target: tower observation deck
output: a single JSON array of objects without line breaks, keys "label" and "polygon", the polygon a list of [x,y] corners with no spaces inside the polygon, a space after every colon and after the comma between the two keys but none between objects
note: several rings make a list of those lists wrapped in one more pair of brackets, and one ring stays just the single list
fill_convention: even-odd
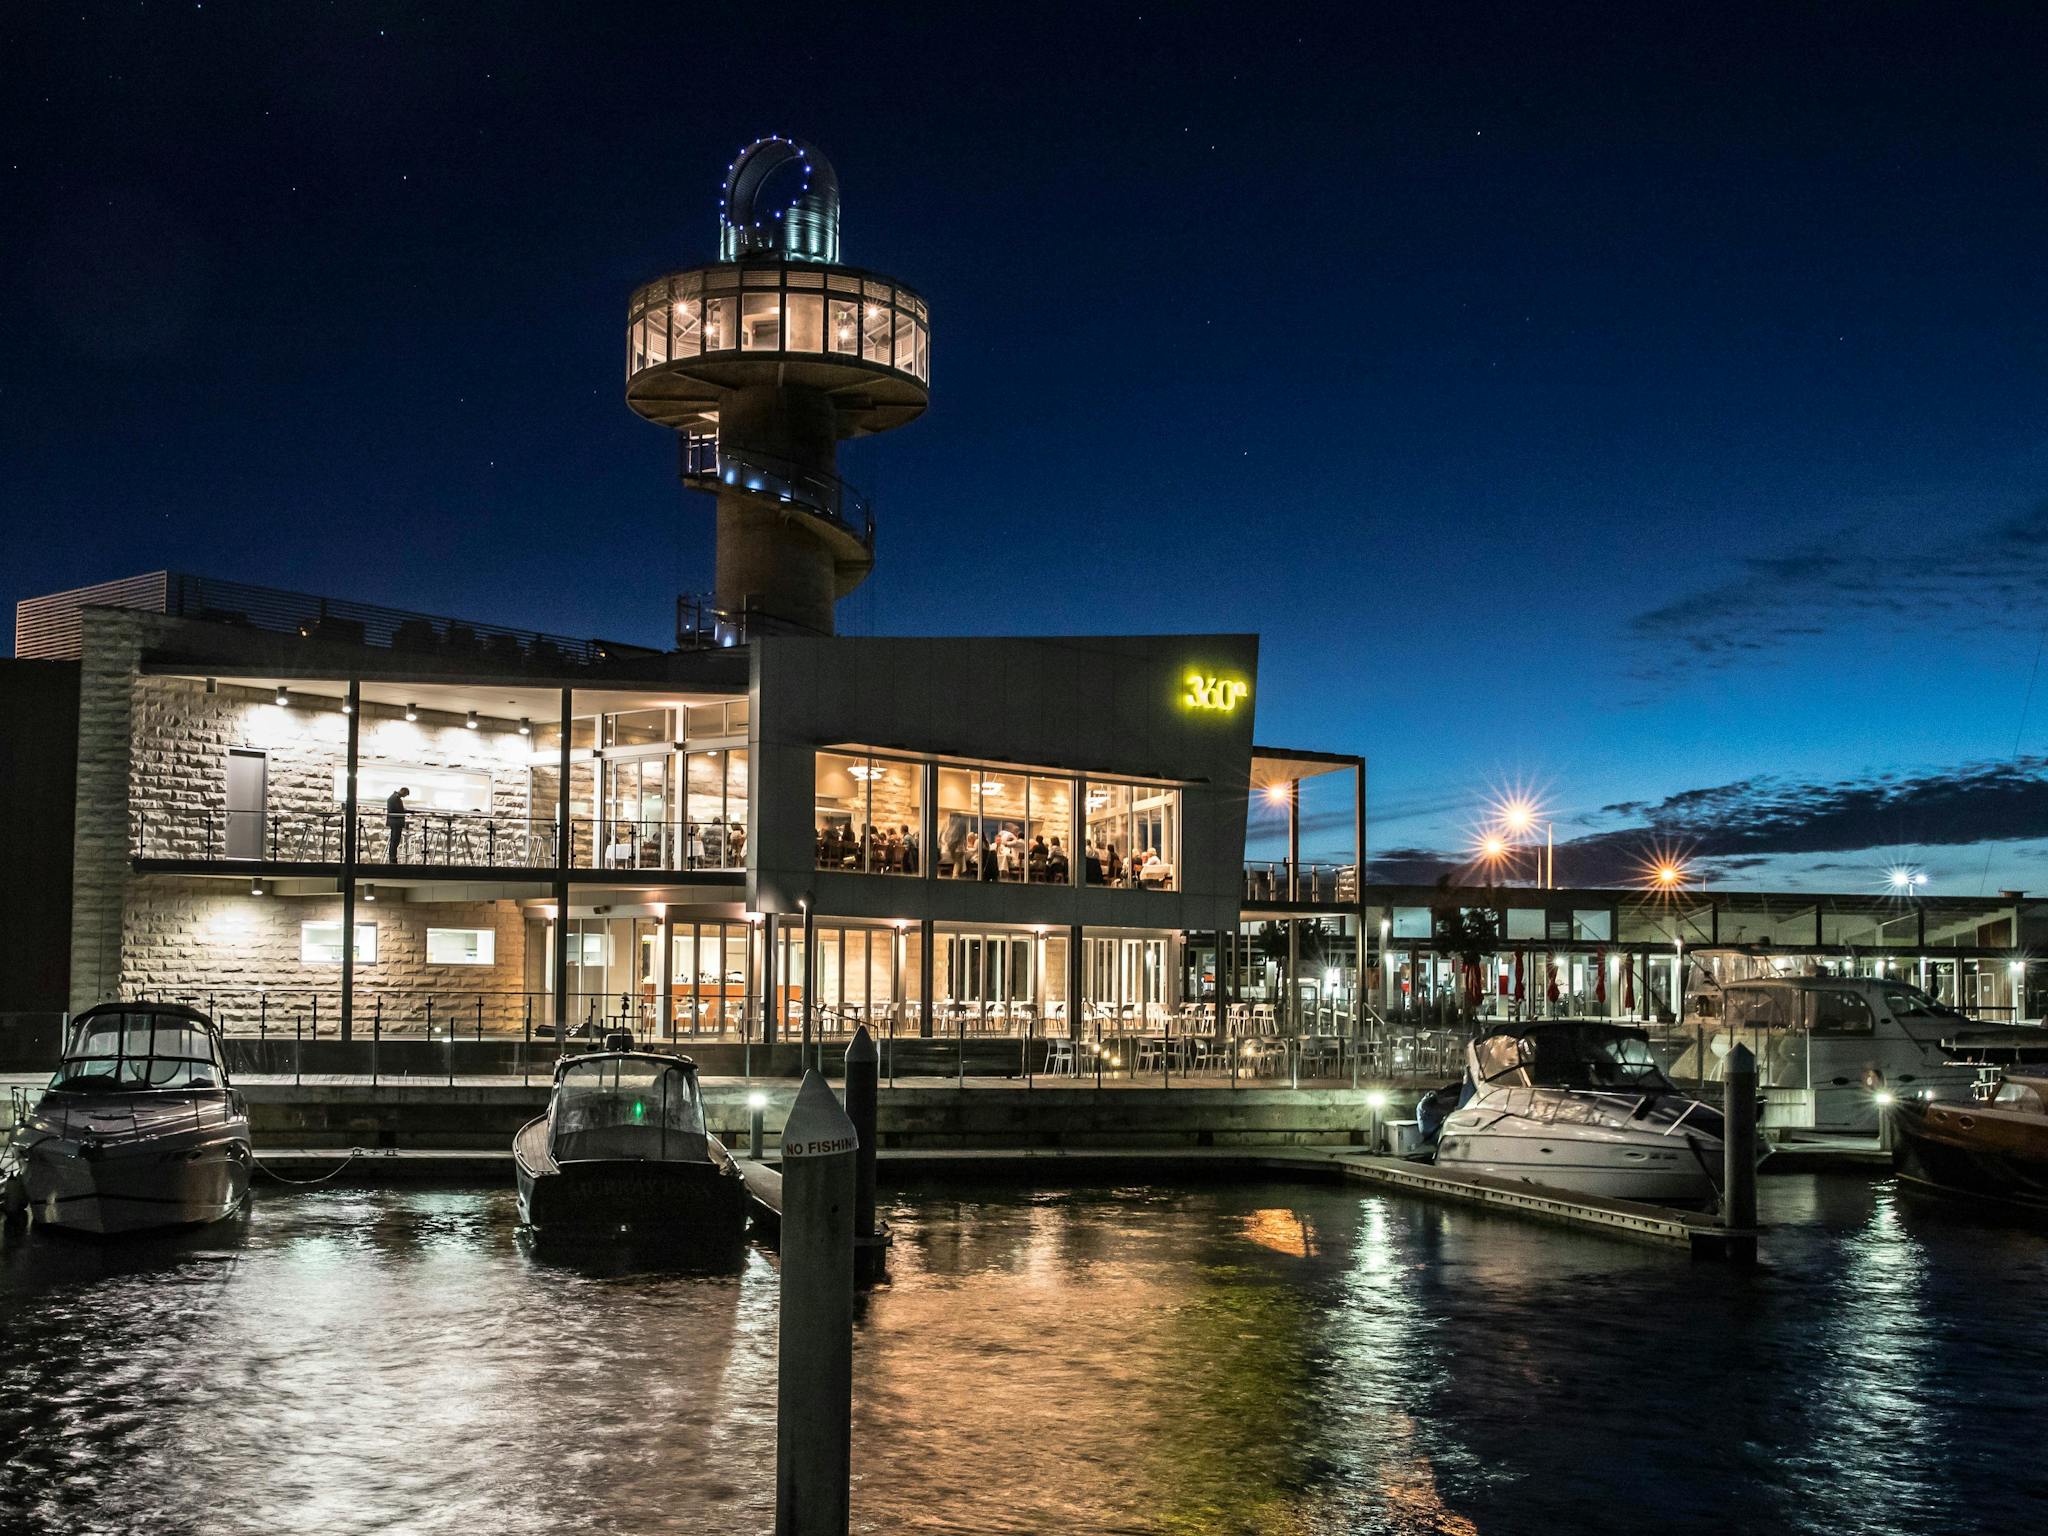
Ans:
[{"label": "tower observation deck", "polygon": [[748,146],[728,169],[721,208],[719,262],[673,273],[639,287],[630,307],[626,402],[637,414],[680,434],[682,479],[717,496],[715,603],[724,617],[752,626],[832,633],[835,602],[865,579],[875,560],[872,508],[837,472],[838,441],[898,427],[920,415],[929,401],[929,314],[921,297],[892,278],[840,263],[837,177],[820,152],[795,140],[770,136]]}]

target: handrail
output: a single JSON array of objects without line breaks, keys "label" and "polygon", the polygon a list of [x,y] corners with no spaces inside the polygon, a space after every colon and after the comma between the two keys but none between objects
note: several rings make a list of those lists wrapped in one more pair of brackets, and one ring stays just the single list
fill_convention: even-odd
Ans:
[{"label": "handrail", "polygon": [[[390,820],[382,813],[365,809],[357,819],[357,863],[364,868],[411,865],[506,869],[549,869],[557,866],[559,830],[555,819],[499,816],[484,812],[408,811],[394,847]],[[207,808],[138,814],[134,850],[136,859],[193,861],[259,868],[266,864],[340,864],[344,815],[340,810],[300,814],[272,811],[257,826],[234,827],[235,812]],[[571,818],[568,868],[741,871],[745,866],[746,828],[742,822],[597,818]],[[253,853],[240,844],[240,835],[255,840]]]},{"label": "handrail", "polygon": [[712,434],[687,434],[682,440],[682,477],[695,480],[714,480],[721,484],[773,496],[782,502],[800,507],[846,530],[872,551],[874,540],[874,518],[871,504],[863,494],[838,476],[809,469],[786,459],[742,446],[728,445]]}]

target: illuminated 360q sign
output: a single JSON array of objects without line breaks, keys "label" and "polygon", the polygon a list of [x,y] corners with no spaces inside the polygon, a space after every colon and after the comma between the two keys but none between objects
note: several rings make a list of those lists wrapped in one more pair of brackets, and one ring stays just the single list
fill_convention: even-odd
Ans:
[{"label": "illuminated 360q sign", "polygon": [[1229,713],[1249,695],[1249,684],[1242,679],[1222,677],[1192,672],[1186,678],[1186,692],[1183,697],[1183,704],[1190,709]]}]

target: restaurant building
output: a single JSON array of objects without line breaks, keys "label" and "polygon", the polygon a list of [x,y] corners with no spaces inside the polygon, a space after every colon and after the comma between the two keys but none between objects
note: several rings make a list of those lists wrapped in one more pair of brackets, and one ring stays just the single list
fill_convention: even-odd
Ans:
[{"label": "restaurant building", "polygon": [[779,1041],[845,1032],[861,1021],[900,1035],[1067,1035],[1164,1018],[1214,992],[1214,934],[1322,918],[1359,941],[1356,867],[1245,863],[1247,813],[1255,792],[1287,795],[1301,775],[1350,771],[1363,812],[1362,761],[1255,749],[1258,642],[1250,635],[859,640],[766,630],[733,645],[701,632],[667,652],[465,623],[160,572],[22,604],[7,690],[69,677],[77,703],[41,794],[70,813],[47,823],[71,906],[63,1008],[134,993],[196,999],[236,1030],[314,1028],[323,1037],[455,1028],[462,1037],[626,1025],[655,1038]]}]

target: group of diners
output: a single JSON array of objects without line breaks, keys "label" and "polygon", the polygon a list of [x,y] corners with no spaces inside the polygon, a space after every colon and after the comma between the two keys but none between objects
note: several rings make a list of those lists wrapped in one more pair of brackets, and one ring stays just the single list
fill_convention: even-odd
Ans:
[{"label": "group of diners", "polygon": [[815,837],[816,864],[819,869],[848,870],[914,875],[920,872],[920,852],[917,835],[907,824],[892,828],[869,825],[856,834],[849,825],[836,821],[817,829]]},{"label": "group of diners", "polygon": [[[985,835],[974,826],[941,842],[935,872],[939,877],[996,882],[1071,884],[1074,876],[1074,858],[1060,836],[1027,835],[1016,825],[1005,825]],[[815,829],[814,850],[817,868],[914,875],[922,871],[918,836],[907,824],[894,827],[867,825],[857,830],[835,819]],[[1088,840],[1080,852],[1087,885],[1114,888],[1172,889],[1172,867],[1152,848],[1135,848],[1127,855],[1113,843]]]}]

